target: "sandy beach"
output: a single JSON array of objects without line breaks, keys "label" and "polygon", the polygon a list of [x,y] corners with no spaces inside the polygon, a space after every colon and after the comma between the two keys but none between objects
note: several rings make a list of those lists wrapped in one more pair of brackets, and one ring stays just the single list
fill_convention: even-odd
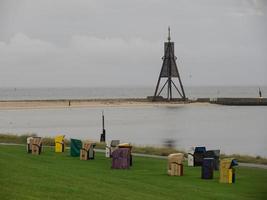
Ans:
[{"label": "sandy beach", "polygon": [[[137,99],[92,99],[82,100],[78,99],[64,100],[22,100],[4,101],[0,101],[0,108],[1,110],[12,109],[34,109],[57,108],[78,107],[116,107],[149,106],[175,106],[179,105],[188,104],[189,103],[179,102],[180,101],[172,102],[153,102],[146,99],[142,99],[141,98]],[[208,103],[194,103],[194,105],[197,104],[210,104]]]}]

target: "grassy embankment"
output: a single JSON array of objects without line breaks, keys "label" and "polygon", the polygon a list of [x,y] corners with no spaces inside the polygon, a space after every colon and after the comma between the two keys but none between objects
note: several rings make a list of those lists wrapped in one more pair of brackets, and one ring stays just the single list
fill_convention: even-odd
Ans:
[{"label": "grassy embankment", "polygon": [[0,200],[11,199],[92,199],[96,200],[101,199],[126,199],[143,200],[147,199],[151,200],[172,199],[231,199],[235,200],[242,199],[267,199],[267,170],[254,168],[241,167],[237,167],[236,172],[237,176],[235,184],[222,184],[218,182],[219,173],[216,170],[213,180],[204,180],[200,178],[201,167],[184,167],[184,177],[171,177],[166,174],[166,160],[152,158],[136,157],[133,158],[133,166],[128,170],[112,170],[110,159],[105,158],[103,153],[97,153],[95,160],[82,161],[77,157],[73,157],[69,156],[69,151],[62,153],[55,153],[53,147],[49,147],[45,148],[43,153],[39,156],[26,153],[24,146],[18,146],[0,145]]},{"label": "grassy embankment", "polygon": [[[166,156],[174,152],[183,152],[183,151],[171,148],[162,147],[142,146],[134,146],[133,148],[133,152],[136,153],[148,154],[155,155]],[[230,157],[236,158],[239,162],[250,163],[263,164],[267,164],[267,158],[262,158],[264,157],[259,156],[239,155],[240,154],[227,155],[221,154],[221,158]],[[21,135],[20,136],[11,134],[0,134],[0,143],[11,143],[22,144],[26,144],[26,138],[30,136],[30,135],[35,136],[37,136],[35,134]],[[54,146],[54,138],[47,137],[43,137],[43,145],[50,146]],[[105,143],[97,143],[96,148],[100,149],[104,149],[105,147]],[[65,143],[68,147],[70,141],[66,139]]]}]

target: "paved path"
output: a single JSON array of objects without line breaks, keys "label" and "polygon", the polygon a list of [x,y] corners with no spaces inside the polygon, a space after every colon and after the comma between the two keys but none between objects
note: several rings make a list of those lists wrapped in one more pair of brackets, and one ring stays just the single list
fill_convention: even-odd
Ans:
[{"label": "paved path", "polygon": [[267,169],[267,165],[261,164],[247,163],[239,163],[238,162],[239,166],[250,167],[254,167],[263,169]]},{"label": "paved path", "polygon": [[[267,165],[262,164],[246,163],[238,163],[239,166],[246,167],[252,167],[264,169],[267,169]],[[146,157],[153,158],[163,159],[167,159],[167,156],[150,155],[148,154],[133,153],[134,156]],[[6,143],[0,143],[0,145],[10,145],[23,146],[27,146],[23,144]],[[101,149],[95,149],[96,152],[103,152],[104,154],[105,150]],[[68,149],[69,149],[69,147],[65,147]],[[47,147],[51,147],[49,146],[44,146]]]}]

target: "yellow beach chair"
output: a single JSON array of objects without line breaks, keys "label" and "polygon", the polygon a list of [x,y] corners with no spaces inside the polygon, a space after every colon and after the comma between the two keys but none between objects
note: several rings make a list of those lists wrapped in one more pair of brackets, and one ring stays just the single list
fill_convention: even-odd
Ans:
[{"label": "yellow beach chair", "polygon": [[235,171],[234,166],[237,166],[238,164],[236,160],[232,158],[225,158],[220,161],[220,183],[235,183]]},{"label": "yellow beach chair", "polygon": [[60,136],[56,136],[55,139],[55,152],[64,152],[64,139],[65,135],[58,135]]}]

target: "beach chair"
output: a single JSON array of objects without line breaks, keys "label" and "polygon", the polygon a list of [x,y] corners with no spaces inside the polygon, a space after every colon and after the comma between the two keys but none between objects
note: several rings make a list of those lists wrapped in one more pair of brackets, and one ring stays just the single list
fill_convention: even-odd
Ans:
[{"label": "beach chair", "polygon": [[40,154],[42,150],[42,138],[40,137],[33,137],[32,142],[32,154],[36,155],[40,155]]},{"label": "beach chair", "polygon": [[27,144],[26,149],[27,147],[27,153],[32,153],[32,147],[33,137],[28,137],[27,140]]},{"label": "beach chair", "polygon": [[128,148],[130,152],[130,165],[131,167],[133,162],[132,155],[132,145],[129,143],[122,143],[118,145],[118,148]]},{"label": "beach chair", "polygon": [[203,161],[205,152],[206,152],[206,148],[204,147],[195,147],[194,152],[194,154],[188,153],[188,154],[193,156],[194,160],[194,166],[202,166]]},{"label": "beach chair", "polygon": [[84,142],[82,148],[81,150],[80,148],[80,160],[85,160],[94,159],[95,155],[94,147],[96,146],[96,143],[88,142]]},{"label": "beach chair", "polygon": [[115,149],[112,153],[112,168],[115,169],[129,169],[130,167],[130,149],[128,148],[119,148]]},{"label": "beach chair", "polygon": [[70,142],[70,155],[73,157],[79,157],[80,155],[80,150],[82,147],[82,141],[77,139],[71,139]]},{"label": "beach chair", "polygon": [[64,152],[64,139],[65,135],[58,135],[60,136],[56,136],[55,139],[55,152]]},{"label": "beach chair", "polygon": [[183,166],[184,154],[182,153],[173,153],[168,156],[168,169],[167,171],[168,175],[173,176],[183,176]]},{"label": "beach chair", "polygon": [[211,158],[215,159],[213,161],[214,163],[213,164],[214,170],[219,170],[219,165],[220,159],[219,161],[220,155],[220,150],[209,150],[204,153],[204,158]]},{"label": "beach chair", "polygon": [[236,160],[232,158],[225,158],[227,159],[222,159],[220,162],[220,183],[227,183],[232,184],[230,183],[235,183],[236,176],[235,174],[235,170],[234,166],[236,166],[238,165],[237,160]]},{"label": "beach chair", "polygon": [[109,146],[110,152],[110,157],[112,157],[112,155],[113,151],[117,149],[119,144],[120,144],[120,140],[111,140],[110,147]]}]

